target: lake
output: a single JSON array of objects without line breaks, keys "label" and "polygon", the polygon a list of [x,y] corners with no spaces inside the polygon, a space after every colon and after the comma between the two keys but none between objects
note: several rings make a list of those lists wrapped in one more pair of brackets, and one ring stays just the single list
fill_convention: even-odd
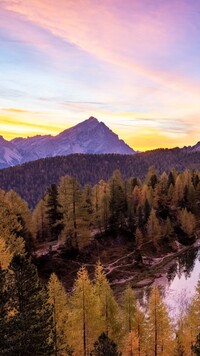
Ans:
[{"label": "lake", "polygon": [[163,274],[161,278],[156,278],[154,283],[162,288],[164,292],[166,302],[169,308],[171,316],[176,317],[183,309],[187,308],[188,304],[195,292],[195,288],[200,277],[200,246],[197,246],[188,250],[186,253],[184,253],[173,261],[168,270],[167,273]]}]

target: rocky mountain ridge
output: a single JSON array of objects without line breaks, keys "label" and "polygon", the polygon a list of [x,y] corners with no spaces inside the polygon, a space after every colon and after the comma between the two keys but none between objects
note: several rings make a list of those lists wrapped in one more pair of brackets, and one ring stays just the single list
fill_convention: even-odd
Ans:
[{"label": "rocky mountain ridge", "polygon": [[56,136],[46,135],[43,136],[39,135],[33,137],[23,138],[16,138],[10,141],[6,141],[3,137],[0,137],[0,168],[5,168],[32,161],[42,158],[67,155],[76,153],[91,154],[105,154],[109,153],[126,154],[133,154],[136,152],[130,147],[102,122],[99,122],[95,117],[90,117],[90,118],[80,123],[75,126],[65,130]]}]

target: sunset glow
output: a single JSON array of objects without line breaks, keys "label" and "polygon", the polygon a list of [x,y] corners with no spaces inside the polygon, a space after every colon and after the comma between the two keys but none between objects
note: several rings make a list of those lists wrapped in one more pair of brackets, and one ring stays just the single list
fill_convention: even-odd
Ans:
[{"label": "sunset glow", "polygon": [[46,0],[0,0],[0,65],[0,135],[9,140],[18,136],[25,137],[40,134],[56,134],[92,116],[106,124],[132,147],[136,150],[144,150],[162,147],[193,145],[200,140],[200,47],[199,43],[200,33],[200,4],[198,0],[122,0],[59,0],[59,2]]}]

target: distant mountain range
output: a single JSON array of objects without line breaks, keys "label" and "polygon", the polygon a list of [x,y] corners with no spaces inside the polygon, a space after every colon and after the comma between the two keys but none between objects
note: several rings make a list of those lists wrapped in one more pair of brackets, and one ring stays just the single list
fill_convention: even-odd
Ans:
[{"label": "distant mountain range", "polygon": [[77,125],[62,132],[56,136],[47,135],[43,136],[39,135],[33,137],[23,138],[16,138],[10,141],[7,141],[0,135],[0,168],[5,168],[19,164],[36,160],[42,158],[73,154],[77,153],[90,154],[105,154],[109,153],[126,154],[133,154],[136,152],[131,148],[102,122],[99,122],[95,117],[90,117],[89,119],[82,122]]}]

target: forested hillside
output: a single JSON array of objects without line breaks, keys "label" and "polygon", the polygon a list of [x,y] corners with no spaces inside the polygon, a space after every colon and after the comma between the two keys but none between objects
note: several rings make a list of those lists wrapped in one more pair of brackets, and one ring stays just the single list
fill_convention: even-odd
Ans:
[{"label": "forested hillside", "polygon": [[31,208],[35,206],[44,194],[48,186],[53,183],[58,183],[61,176],[69,175],[75,178],[82,186],[86,184],[94,184],[103,179],[108,180],[116,168],[120,170],[123,178],[138,177],[142,179],[145,177],[150,166],[154,165],[159,174],[166,170],[167,174],[173,166],[178,172],[187,169],[200,169],[200,152],[188,153],[187,150],[177,148],[175,149],[161,149],[133,155],[120,155],[116,154],[96,155],[75,154],[73,155],[42,159],[11,168],[0,170],[0,187],[7,191],[11,189],[15,190],[22,197],[26,200]]},{"label": "forested hillside", "polygon": [[[0,191],[0,326],[1,341],[0,346],[0,354],[8,356],[49,355],[99,356],[104,355],[121,356],[137,355],[156,356],[199,355],[200,284],[198,283],[194,296],[176,320],[172,320],[159,288],[152,288],[149,298],[141,304],[137,302],[131,286],[140,271],[148,273],[148,266],[145,261],[146,253],[161,257],[170,252],[177,251],[181,246],[192,244],[198,237],[197,233],[200,211],[200,172],[186,170],[182,173],[177,173],[173,168],[169,174],[163,173],[159,176],[151,166],[143,182],[137,178],[123,179],[119,171],[114,171],[109,181],[101,180],[93,186],[88,185],[81,187],[75,178],[68,176],[62,177],[58,185],[50,185],[44,197],[31,213],[26,202],[14,191]],[[36,268],[31,259],[40,267],[40,275],[45,272],[41,268],[41,259],[37,255],[37,250],[41,244],[47,244],[51,242],[62,242],[62,252],[55,261],[53,252],[50,248],[42,258],[45,263],[51,262],[51,273],[41,282]],[[117,282],[122,278],[124,287],[120,298],[116,298],[109,282],[112,272]],[[127,264],[123,261],[124,243],[119,246],[119,237],[122,233],[128,236],[127,242],[129,251]],[[115,257],[115,261],[106,264],[106,245],[99,249],[101,241],[105,241],[108,247],[110,239],[113,243],[109,253],[110,262]],[[83,265],[83,256],[89,259],[88,269]],[[122,255],[116,259],[117,247]],[[125,275],[128,265],[130,269],[126,281]],[[86,255],[88,246],[90,246],[90,254]],[[66,269],[60,269],[64,261]],[[77,272],[74,277],[72,267]],[[134,260],[136,251],[138,259]],[[49,282],[44,286],[47,278]],[[117,265],[120,260],[121,266]]]}]

